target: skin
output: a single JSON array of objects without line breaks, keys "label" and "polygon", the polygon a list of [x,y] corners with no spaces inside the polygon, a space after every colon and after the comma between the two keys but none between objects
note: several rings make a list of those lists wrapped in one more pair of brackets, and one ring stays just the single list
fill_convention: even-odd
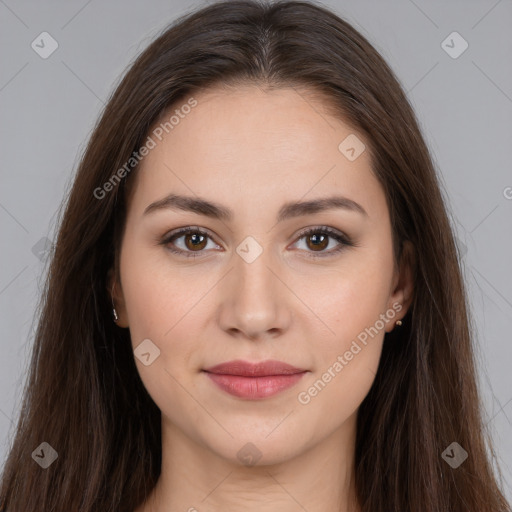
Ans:
[{"label": "skin", "polygon": [[[354,453],[357,411],[372,384],[378,366],[384,335],[405,315],[412,296],[412,272],[408,264],[394,265],[389,213],[383,189],[371,171],[368,150],[351,163],[337,147],[350,133],[365,141],[353,128],[327,113],[321,101],[291,88],[269,91],[250,85],[230,90],[217,87],[193,96],[199,103],[142,161],[129,202],[120,258],[120,282],[112,282],[119,326],[129,328],[134,349],[148,337],[161,353],[148,367],[135,358],[142,382],[162,412],[162,473],[155,489],[136,512],[243,510],[249,512],[335,511],[359,512],[354,495]],[[273,358],[310,371],[295,386],[269,398],[253,401],[232,396],[221,390],[200,370],[235,358],[254,362]],[[298,402],[298,394],[310,388],[365,329],[396,304],[402,309],[355,355],[307,405]],[[171,193],[207,199],[234,210],[233,220],[226,221],[175,209],[163,209],[143,216],[145,207]],[[361,204],[368,216],[344,209],[333,209],[276,222],[277,211],[285,202],[323,198],[337,193]],[[331,237],[319,250],[310,236],[300,237],[302,228],[328,226],[349,236],[358,245],[333,253],[340,243]],[[196,250],[190,236],[183,235],[167,246],[158,243],[173,230],[188,226],[200,227],[212,234]],[[248,235],[254,238],[264,251],[249,264],[235,250]],[[236,453],[250,441],[262,456],[253,466],[244,464]],[[171,246],[198,255],[195,259],[170,253]],[[325,257],[307,257],[324,252]]]}]

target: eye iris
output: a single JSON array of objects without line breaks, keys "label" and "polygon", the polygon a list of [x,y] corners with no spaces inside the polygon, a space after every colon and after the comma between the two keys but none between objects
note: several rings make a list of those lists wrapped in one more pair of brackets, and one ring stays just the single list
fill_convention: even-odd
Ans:
[{"label": "eye iris", "polygon": [[[328,245],[327,241],[328,237],[329,236],[324,235],[312,234],[307,237],[307,240],[314,240],[313,245],[314,248],[319,249],[325,249]],[[322,240],[319,239],[321,238]]]},{"label": "eye iris", "polygon": [[[194,234],[189,234],[185,235],[185,243],[188,249],[203,249],[205,244],[206,240],[206,236],[196,233],[192,233]],[[190,246],[188,242],[193,238],[192,245],[191,244]],[[199,238],[201,238],[204,240],[199,241]]]}]

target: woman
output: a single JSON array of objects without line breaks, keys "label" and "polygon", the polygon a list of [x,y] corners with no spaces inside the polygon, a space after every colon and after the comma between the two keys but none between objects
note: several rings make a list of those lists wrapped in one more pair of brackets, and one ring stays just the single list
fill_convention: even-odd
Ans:
[{"label": "woman", "polygon": [[63,217],[51,264],[33,355],[30,376],[16,435],[2,478],[2,510],[159,512],[166,510],[333,511],[356,512],[510,511],[493,475],[478,400],[466,298],[453,237],[434,168],[414,114],[395,76],[373,47],[347,23],[320,5],[293,1],[270,4],[239,0],[212,4],[178,20],[140,55],[111,97],[84,153]]}]

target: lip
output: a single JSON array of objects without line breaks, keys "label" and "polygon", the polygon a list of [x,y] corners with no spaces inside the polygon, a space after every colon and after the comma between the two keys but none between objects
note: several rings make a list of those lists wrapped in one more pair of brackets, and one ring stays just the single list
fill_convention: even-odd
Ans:
[{"label": "lip", "polygon": [[305,372],[305,369],[295,367],[289,364],[275,360],[269,360],[253,363],[241,360],[235,360],[219,364],[203,370],[209,373],[249,377],[275,376],[278,375],[290,375]]},{"label": "lip", "polygon": [[219,388],[236,397],[248,399],[257,399],[266,398],[277,394],[295,385],[307,371],[280,361],[270,360],[254,363],[240,360],[236,360],[219,364],[203,370],[207,375]]}]

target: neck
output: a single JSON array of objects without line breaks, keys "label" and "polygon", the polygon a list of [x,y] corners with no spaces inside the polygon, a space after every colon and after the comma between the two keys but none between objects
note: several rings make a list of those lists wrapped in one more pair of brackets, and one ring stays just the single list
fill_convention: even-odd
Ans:
[{"label": "neck", "polygon": [[354,474],[355,424],[356,414],[337,430],[317,445],[308,448],[295,457],[270,465],[245,466],[221,457],[208,448],[199,445],[175,426],[162,419],[162,471],[156,486],[148,499],[136,512],[162,512],[166,511],[211,512],[222,510],[243,510],[247,512],[295,512],[301,509],[311,512],[360,512],[355,495]]}]

